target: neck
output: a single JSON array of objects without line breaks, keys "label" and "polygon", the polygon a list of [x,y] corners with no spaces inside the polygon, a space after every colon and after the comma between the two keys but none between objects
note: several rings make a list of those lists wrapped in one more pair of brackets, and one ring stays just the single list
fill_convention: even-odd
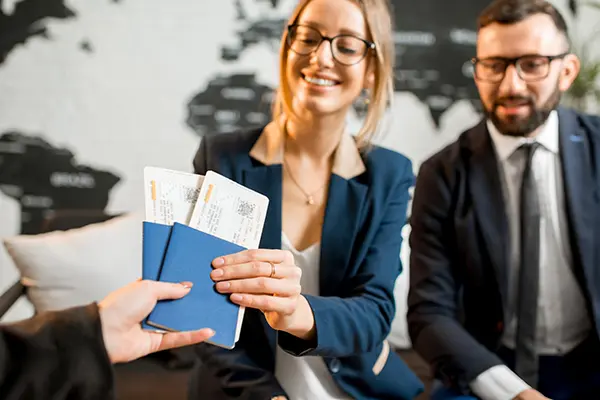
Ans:
[{"label": "neck", "polygon": [[345,115],[340,116],[339,115],[322,118],[307,120],[299,120],[289,119],[286,124],[286,152],[303,158],[306,157],[314,159],[316,161],[322,161],[330,158],[336,149],[345,130]]}]

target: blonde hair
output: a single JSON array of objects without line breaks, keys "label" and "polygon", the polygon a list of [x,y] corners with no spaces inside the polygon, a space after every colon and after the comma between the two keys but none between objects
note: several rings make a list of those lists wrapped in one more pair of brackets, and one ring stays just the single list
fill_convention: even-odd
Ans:
[{"label": "blonde hair", "polygon": [[[362,62],[374,62],[374,74],[373,89],[370,93],[367,113],[363,124],[356,137],[358,147],[362,150],[367,149],[370,145],[374,135],[378,132],[380,124],[388,107],[392,101],[394,93],[394,71],[395,53],[393,37],[393,28],[391,7],[388,0],[354,0],[361,8],[366,22],[368,34],[375,44],[374,57],[368,54]],[[281,132],[285,132],[285,125],[288,118],[295,115],[292,104],[293,96],[287,82],[286,67],[289,50],[287,43],[288,30],[284,28],[279,54],[279,86],[276,91],[272,107],[273,119],[279,123]],[[311,0],[300,0],[289,19],[288,24],[292,24],[296,22],[301,13]]]}]

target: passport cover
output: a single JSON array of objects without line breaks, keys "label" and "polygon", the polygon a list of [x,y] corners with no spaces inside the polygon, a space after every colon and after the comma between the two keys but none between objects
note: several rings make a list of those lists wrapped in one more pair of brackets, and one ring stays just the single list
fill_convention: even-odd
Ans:
[{"label": "passport cover", "polygon": [[172,226],[144,221],[143,224],[143,232],[142,279],[147,280],[158,280],[165,253],[169,242]]},{"label": "passport cover", "polygon": [[[157,281],[159,276],[170,237],[172,226],[144,221],[143,226],[142,267],[142,279],[147,280],[152,280]],[[163,331],[147,324],[147,320],[141,322],[144,329],[155,331]]]},{"label": "passport cover", "polygon": [[189,281],[193,283],[190,293],[181,299],[159,301],[147,320],[148,324],[157,328],[172,331],[184,331],[210,328],[215,331],[215,335],[210,339],[210,343],[225,348],[232,349],[235,345],[238,334],[238,319],[240,307],[229,300],[229,294],[221,294],[216,291],[215,283],[210,277],[210,273],[213,269],[211,263],[215,258],[245,250],[242,246],[229,242],[179,223],[175,223],[172,227],[163,263],[159,273],[159,280],[169,282]]}]

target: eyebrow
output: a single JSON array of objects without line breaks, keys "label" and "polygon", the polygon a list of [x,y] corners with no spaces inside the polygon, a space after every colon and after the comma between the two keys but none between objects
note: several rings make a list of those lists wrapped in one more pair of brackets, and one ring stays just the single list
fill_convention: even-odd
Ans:
[{"label": "eyebrow", "polygon": [[[361,38],[367,36],[363,33],[358,32],[351,29],[344,28],[340,30],[339,34],[344,34],[356,36],[356,37]],[[305,25],[313,27],[319,30],[325,30],[323,25],[317,22],[316,22],[308,20],[306,21],[299,21],[298,24],[303,25]]]}]

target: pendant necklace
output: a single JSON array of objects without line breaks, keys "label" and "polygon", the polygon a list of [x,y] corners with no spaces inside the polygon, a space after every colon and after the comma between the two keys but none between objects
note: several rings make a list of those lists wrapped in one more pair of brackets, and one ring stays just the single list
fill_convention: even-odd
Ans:
[{"label": "pendant necklace", "polygon": [[287,163],[284,156],[284,160],[283,158],[285,168],[292,181],[297,187],[304,195],[306,199],[306,205],[312,206],[312,205],[316,204],[313,196],[319,192],[326,186],[327,182],[327,181],[320,187],[314,191],[310,193],[305,190],[302,187],[296,180],[293,175]]}]

